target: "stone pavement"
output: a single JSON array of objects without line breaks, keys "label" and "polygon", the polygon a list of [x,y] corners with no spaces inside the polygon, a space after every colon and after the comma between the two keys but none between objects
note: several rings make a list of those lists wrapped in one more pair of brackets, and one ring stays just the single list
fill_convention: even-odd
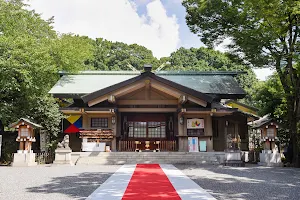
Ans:
[{"label": "stone pavement", "polygon": [[[63,166],[57,166],[45,165],[47,166],[27,167],[0,167],[0,200],[15,200],[19,199],[26,200],[58,200],[85,199],[90,195],[120,168],[120,166],[110,165]],[[191,179],[215,198],[221,200],[254,200],[258,199],[271,200],[280,200],[284,199],[293,200],[300,200],[300,169],[288,168],[276,168],[253,166],[239,168],[207,165],[175,165],[183,174]]]}]

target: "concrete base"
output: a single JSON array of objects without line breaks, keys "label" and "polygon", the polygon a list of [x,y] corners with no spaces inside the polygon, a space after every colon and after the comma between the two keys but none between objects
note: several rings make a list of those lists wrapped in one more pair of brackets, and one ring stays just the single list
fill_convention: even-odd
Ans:
[{"label": "concrete base", "polygon": [[259,165],[268,166],[282,166],[281,157],[280,153],[273,153],[267,152],[269,153],[260,153],[260,162],[258,163]]},{"label": "concrete base", "polygon": [[55,159],[53,163],[53,164],[58,165],[74,165],[72,161],[71,156],[72,151],[69,147],[69,149],[60,148],[62,149],[56,149],[55,152]]},{"label": "concrete base", "polygon": [[226,150],[225,153],[225,158],[224,165],[227,166],[245,166],[241,158],[241,151],[239,150]]},{"label": "concrete base", "polygon": [[241,151],[241,155],[242,153],[241,157],[242,161],[247,162],[245,163],[249,162],[249,152],[247,151]]},{"label": "concrete base", "polygon": [[30,166],[36,166],[37,164],[37,162],[35,162],[35,153],[26,153],[19,151],[19,153],[14,153],[14,159],[12,165],[13,167]]}]

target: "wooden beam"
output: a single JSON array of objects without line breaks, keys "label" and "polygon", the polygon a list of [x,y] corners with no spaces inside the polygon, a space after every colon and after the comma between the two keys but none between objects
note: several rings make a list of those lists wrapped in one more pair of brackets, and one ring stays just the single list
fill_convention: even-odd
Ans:
[{"label": "wooden beam", "polygon": [[181,109],[178,114],[181,115],[185,114],[187,112],[185,108],[181,108]]},{"label": "wooden beam", "polygon": [[112,113],[112,112],[108,110],[109,111],[85,111],[85,113],[90,114],[110,114],[114,115],[116,113]]},{"label": "wooden beam", "polygon": [[188,98],[186,97],[188,96],[183,95],[182,94],[178,100],[178,103],[181,104],[182,104],[186,103]]},{"label": "wooden beam", "polygon": [[197,103],[197,104],[202,106],[205,107],[207,106],[207,102],[203,100],[190,96],[188,96],[188,100],[193,101],[191,102]]},{"label": "wooden beam", "polygon": [[113,104],[116,103],[116,100],[114,95],[110,95],[108,98],[108,102],[113,103]]},{"label": "wooden beam", "polygon": [[120,89],[112,93],[112,95],[113,95],[118,98],[119,97],[134,91],[139,89],[145,87],[145,83],[143,82],[137,82],[139,83],[135,83],[131,85]]},{"label": "wooden beam", "polygon": [[61,112],[65,114],[81,114],[83,113],[79,110],[68,110],[70,109],[66,110],[60,109]]},{"label": "wooden beam", "polygon": [[150,82],[152,82],[148,79],[146,80],[145,81],[145,99],[148,100],[150,99]]},{"label": "wooden beam", "polygon": [[157,83],[153,81],[151,83],[151,87],[152,87],[160,91],[168,94],[174,97],[179,98],[181,97],[179,96],[183,95],[179,92],[178,92],[175,90],[168,87],[163,86],[161,83]]},{"label": "wooden beam", "polygon": [[146,112],[150,113],[161,112],[159,113],[168,112],[176,112],[177,110],[177,108],[119,108],[118,111],[121,112]]},{"label": "wooden beam", "polygon": [[145,86],[145,83],[143,82],[138,82],[125,87],[115,91],[107,95],[104,95],[97,98],[88,102],[88,106],[90,107],[106,100],[109,99],[110,96],[114,96],[114,98],[116,98],[122,96],[135,90],[137,90]]},{"label": "wooden beam", "polygon": [[176,105],[178,104],[177,100],[118,100],[117,104],[120,105]]},{"label": "wooden beam", "polygon": [[171,88],[163,85],[161,83],[157,83],[154,81],[151,82],[151,87],[152,87],[163,92],[175,97],[179,99],[183,96],[186,96],[187,98],[187,100],[189,100],[202,106],[205,107],[207,106],[207,102],[198,98],[191,96],[187,96],[186,94],[182,94],[182,92],[181,91],[177,91],[175,88]]}]

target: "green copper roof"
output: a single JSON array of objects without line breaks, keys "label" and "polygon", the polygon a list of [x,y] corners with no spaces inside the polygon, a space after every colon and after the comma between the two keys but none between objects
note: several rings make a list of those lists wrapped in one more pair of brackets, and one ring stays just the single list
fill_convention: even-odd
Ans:
[{"label": "green copper roof", "polygon": [[133,75],[126,74],[122,74],[118,73],[120,74],[89,74],[67,75],[63,75],[60,79],[53,87],[49,92],[51,94],[75,94],[82,95],[91,93],[96,91],[116,84],[125,81],[134,77],[138,76],[138,74],[131,74]]},{"label": "green copper roof", "polygon": [[[239,95],[238,98],[242,98],[245,93],[235,80],[234,76],[238,74],[238,72],[196,72],[164,71],[154,73],[159,77],[166,79],[173,82],[192,89],[199,92],[207,94],[218,95],[222,98],[229,98],[227,97],[222,97],[222,95]],[[69,95],[75,95],[82,96],[114,85],[138,76],[142,73],[139,72],[125,71],[86,71],[75,74],[59,73],[63,75],[61,78],[48,93],[61,97]]]},{"label": "green copper roof", "polygon": [[203,75],[199,74],[195,75],[192,74],[188,75],[170,75],[172,74],[166,75],[162,75],[158,74],[158,76],[190,88],[203,93],[210,94],[243,94],[245,93],[232,76],[228,75],[217,75],[213,74],[209,75],[210,74]]}]

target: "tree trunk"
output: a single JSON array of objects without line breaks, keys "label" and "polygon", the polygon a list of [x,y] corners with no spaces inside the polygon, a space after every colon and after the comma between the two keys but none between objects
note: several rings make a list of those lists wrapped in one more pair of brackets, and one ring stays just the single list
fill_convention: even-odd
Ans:
[{"label": "tree trunk", "polygon": [[293,148],[293,162],[295,167],[300,167],[299,164],[299,155],[298,140],[297,127],[297,123],[294,119],[293,122],[291,124],[291,129],[292,127],[291,133],[291,137]]},{"label": "tree trunk", "polygon": [[297,111],[295,110],[295,106],[296,107],[294,102],[296,102],[297,97],[288,97],[287,100],[288,106],[288,110],[289,128],[290,140],[292,141],[293,153],[293,159],[292,161],[294,166],[296,167],[300,167],[299,164],[299,155],[298,139],[297,120],[298,116],[297,115]]},{"label": "tree trunk", "polygon": [[[299,117],[298,114],[299,93],[297,89],[297,86],[299,82],[297,75],[290,72],[293,70],[291,66],[292,66],[292,59],[290,58],[287,60],[288,62],[286,69],[283,72],[280,66],[281,57],[279,57],[276,61],[276,70],[280,78],[280,80],[284,90],[287,102],[287,116],[289,129],[289,133],[290,141],[292,142],[293,156],[292,163],[293,161],[294,166],[299,167],[299,158],[298,154],[299,150],[298,143],[298,134],[297,125]],[[290,86],[294,86],[294,88],[292,87]],[[289,66],[290,68],[287,67]],[[286,73],[289,72],[291,73]]]},{"label": "tree trunk", "polygon": [[0,120],[0,133],[4,132],[4,126],[1,119]]}]

